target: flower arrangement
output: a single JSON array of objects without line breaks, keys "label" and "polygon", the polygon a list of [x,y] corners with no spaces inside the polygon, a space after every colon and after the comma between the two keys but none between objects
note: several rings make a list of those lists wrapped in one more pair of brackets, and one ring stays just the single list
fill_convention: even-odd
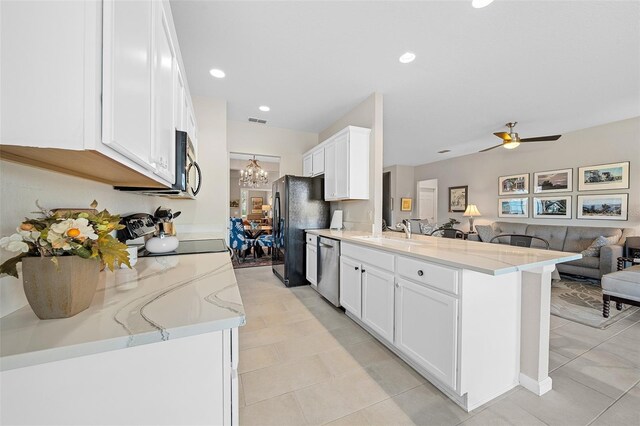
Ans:
[{"label": "flower arrangement", "polygon": [[[130,267],[127,246],[113,237],[110,233],[123,228],[118,215],[111,215],[106,209],[100,212],[90,211],[55,213],[41,207],[36,203],[43,217],[36,219],[26,218],[17,228],[15,234],[0,239],[0,247],[19,254],[0,265],[0,273],[18,277],[16,265],[25,257],[50,257],[53,262],[57,264],[57,256],[78,256],[82,258],[101,260],[112,272],[115,266],[126,265]],[[97,208],[97,202],[93,201],[91,205],[92,209]]]}]

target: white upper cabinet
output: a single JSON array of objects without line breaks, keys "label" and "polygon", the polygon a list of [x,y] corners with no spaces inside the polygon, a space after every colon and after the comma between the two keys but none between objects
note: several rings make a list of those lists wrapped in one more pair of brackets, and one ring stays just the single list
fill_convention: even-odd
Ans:
[{"label": "white upper cabinet", "polygon": [[325,170],[325,158],[324,147],[321,147],[312,152],[312,164],[313,176],[317,176],[323,174]]},{"label": "white upper cabinet", "polygon": [[151,1],[138,1],[124,2],[105,0],[103,11],[103,79],[102,140],[104,144],[149,170],[156,171],[152,157],[151,112],[152,86],[151,82],[154,57],[152,50],[154,13]]},{"label": "white upper cabinet", "polygon": [[325,201],[356,199],[369,199],[369,139],[370,129],[349,126],[331,137],[329,142],[324,147]]},{"label": "white upper cabinet", "polygon": [[152,110],[153,123],[152,130],[152,161],[155,166],[155,172],[171,183],[175,183],[175,152],[176,148],[175,137],[175,106],[177,102],[175,98],[175,76],[177,65],[177,59],[175,49],[171,37],[170,23],[167,18],[166,7],[162,2],[153,3],[154,12],[153,31],[153,55],[152,78],[153,97]]},{"label": "white upper cabinet", "polygon": [[307,154],[303,156],[303,176],[305,177],[309,177],[313,176],[313,158],[312,154]]},{"label": "white upper cabinet", "polygon": [[[71,1],[54,0],[45,2],[0,2],[2,51],[0,63],[2,120],[0,150],[4,158],[119,186],[167,187],[174,181],[175,128],[190,129],[192,140],[197,139],[197,128],[168,1],[136,0]],[[25,51],[29,56],[29,61],[24,60]]]}]

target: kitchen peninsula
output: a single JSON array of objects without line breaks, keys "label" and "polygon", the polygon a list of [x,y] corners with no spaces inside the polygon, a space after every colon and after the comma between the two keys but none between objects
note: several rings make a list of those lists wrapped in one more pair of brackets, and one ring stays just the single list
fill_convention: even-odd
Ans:
[{"label": "kitchen peninsula", "polygon": [[140,258],[134,268],[101,272],[99,288],[90,307],[72,318],[53,320],[39,320],[28,306],[0,319],[2,400],[2,423],[11,424],[182,424],[190,423],[237,424],[238,365],[237,328],[245,324],[245,314],[228,252]]},{"label": "kitchen peninsula", "polygon": [[552,388],[552,382],[548,374],[551,275],[555,264],[581,258],[579,254],[416,235],[409,239],[398,233],[388,232],[377,235],[351,231],[309,230],[306,233],[341,240],[340,271],[340,303],[350,317],[414,368],[463,408],[470,411],[519,385],[541,396]]}]

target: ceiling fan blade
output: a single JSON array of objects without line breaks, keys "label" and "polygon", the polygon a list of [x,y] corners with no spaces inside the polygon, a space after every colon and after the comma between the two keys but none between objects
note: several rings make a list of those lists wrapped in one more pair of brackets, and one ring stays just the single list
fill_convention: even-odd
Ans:
[{"label": "ceiling fan blade", "polygon": [[500,144],[486,149],[484,149],[478,152],[484,152],[500,147],[504,145],[502,144]]},{"label": "ceiling fan blade", "polygon": [[511,140],[511,136],[506,132],[495,132],[494,135],[504,140],[509,141]]},{"label": "ceiling fan blade", "polygon": [[550,135],[552,136],[547,136],[528,138],[524,138],[519,141],[521,142],[534,142],[553,141],[557,140],[562,136],[560,135]]}]

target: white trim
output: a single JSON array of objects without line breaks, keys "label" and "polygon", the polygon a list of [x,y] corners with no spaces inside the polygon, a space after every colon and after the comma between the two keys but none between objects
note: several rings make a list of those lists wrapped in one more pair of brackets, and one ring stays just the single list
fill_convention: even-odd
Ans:
[{"label": "white trim", "polygon": [[543,395],[552,389],[552,378],[548,377],[540,382],[537,381],[529,377],[523,373],[520,373],[519,376],[520,385],[526,389],[530,391],[539,396]]}]

